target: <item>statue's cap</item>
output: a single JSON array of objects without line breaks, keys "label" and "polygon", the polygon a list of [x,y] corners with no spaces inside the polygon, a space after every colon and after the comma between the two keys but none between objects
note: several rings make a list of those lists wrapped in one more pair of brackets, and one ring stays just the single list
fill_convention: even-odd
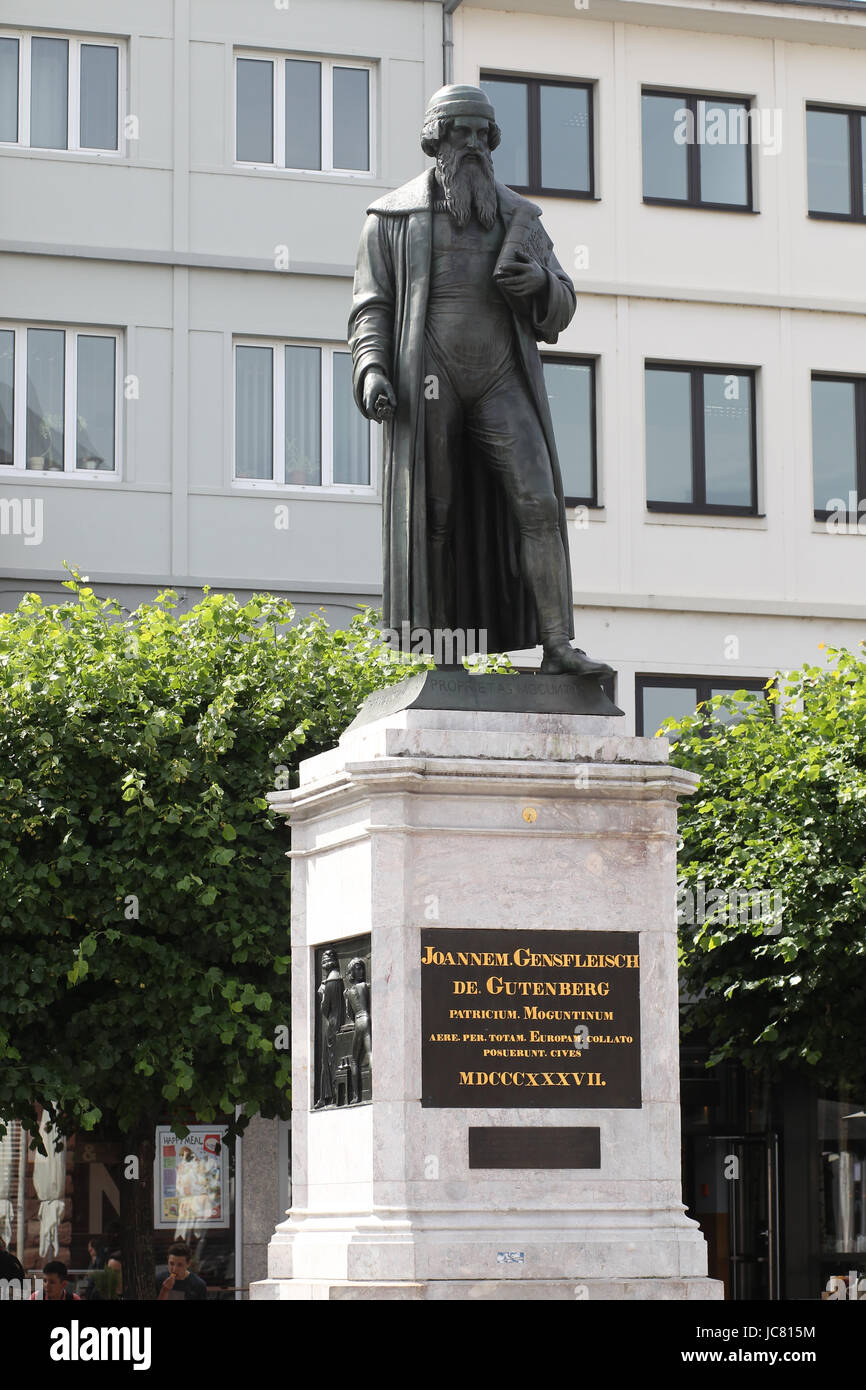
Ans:
[{"label": "statue's cap", "polygon": [[472,116],[483,117],[492,122],[494,118],[494,108],[485,93],[479,88],[471,85],[445,85],[430,97],[425,115],[425,124],[436,119],[449,119],[459,116]]}]

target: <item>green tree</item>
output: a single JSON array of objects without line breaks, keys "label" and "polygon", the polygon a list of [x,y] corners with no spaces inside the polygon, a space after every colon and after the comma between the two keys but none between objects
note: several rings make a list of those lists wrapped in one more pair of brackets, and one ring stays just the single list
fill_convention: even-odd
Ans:
[{"label": "green tree", "polygon": [[697,1001],[686,1010],[692,1024],[705,1029],[712,1048],[709,1065],[731,1057],[752,1068],[785,1065],[830,1086],[846,1081],[859,1089],[866,1083],[866,660],[851,651],[830,650],[826,667],[807,665],[768,686],[768,699],[741,691],[712,699],[712,713],[706,707],[662,731],[675,736],[671,761],[700,775],[700,789],[680,805],[680,965],[688,994]]},{"label": "green tree", "polygon": [[121,1180],[124,1284],[134,1297],[153,1297],[152,1172],[154,1122],[167,1113],[183,1132],[193,1117],[209,1122],[233,1116],[230,1138],[257,1112],[269,1116],[289,1114],[290,1053],[278,1046],[289,1013],[289,920],[285,822],[270,812],[264,793],[287,782],[299,759],[334,743],[367,693],[406,674],[365,611],[344,631],[331,631],[319,615],[296,621],[290,603],[261,595],[242,605],[231,595],[209,593],[185,615],[170,590],[126,617],[115,600],[100,600],[76,575],[70,602],[48,605],[31,593],[12,614],[0,615],[0,1124],[18,1117],[36,1138],[35,1102],[47,1107],[63,1134],[94,1129],[116,1135],[138,1162],[140,1177]]}]

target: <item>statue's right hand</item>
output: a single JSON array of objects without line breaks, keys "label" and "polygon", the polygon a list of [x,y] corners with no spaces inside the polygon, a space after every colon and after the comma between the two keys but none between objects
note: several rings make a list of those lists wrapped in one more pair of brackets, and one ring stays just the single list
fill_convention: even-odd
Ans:
[{"label": "statue's right hand", "polygon": [[364,413],[368,418],[382,422],[392,417],[397,405],[396,397],[392,385],[383,373],[372,368],[365,373],[363,388],[363,401]]}]

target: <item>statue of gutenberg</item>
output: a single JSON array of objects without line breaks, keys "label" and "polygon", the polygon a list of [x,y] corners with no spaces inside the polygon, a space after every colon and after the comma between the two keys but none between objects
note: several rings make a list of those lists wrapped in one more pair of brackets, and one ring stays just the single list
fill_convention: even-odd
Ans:
[{"label": "statue of gutenberg", "polygon": [[447,85],[430,98],[420,144],[437,165],[369,206],[359,248],[349,328],[355,399],[365,416],[385,422],[384,505],[384,620],[399,632],[404,621],[421,629],[485,629],[490,652],[544,645],[542,671],[605,677],[612,669],[572,647],[573,614],[563,491],[537,341],[553,344],[575,313],[576,295],[541,224],[539,208],[495,180],[491,154],[501,139],[493,108],[480,88]]}]

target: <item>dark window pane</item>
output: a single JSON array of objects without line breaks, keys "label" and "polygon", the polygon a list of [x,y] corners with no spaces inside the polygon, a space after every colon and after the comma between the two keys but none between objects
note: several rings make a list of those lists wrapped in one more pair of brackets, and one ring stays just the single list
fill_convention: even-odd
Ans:
[{"label": "dark window pane", "polygon": [[[747,692],[744,697],[734,702],[734,710],[729,710],[721,706],[713,712],[713,717],[720,722],[728,725],[740,722],[748,713],[756,707],[760,708],[760,702],[764,701],[764,695],[758,692]],[[729,687],[711,687],[710,696],[724,695],[730,698],[735,692]]]},{"label": "dark window pane", "polygon": [[847,113],[807,111],[808,172],[808,194],[810,211],[841,213],[851,213],[849,120]]},{"label": "dark window pane", "polygon": [[83,44],[81,48],[80,75],[80,143],[83,148],[117,149],[118,98],[118,49],[113,46]]},{"label": "dark window pane", "polygon": [[509,186],[529,186],[528,141],[528,99],[526,84],[485,79],[479,84],[495,108],[495,119],[502,132],[501,143],[493,155],[497,178]]},{"label": "dark window pane", "polygon": [[691,388],[689,372],[649,368],[646,372],[647,501],[688,503],[693,501],[692,476]]},{"label": "dark window pane", "polygon": [[68,44],[66,40],[53,38],[33,38],[31,42],[31,78],[30,143],[34,147],[67,149],[68,61]]},{"label": "dark window pane", "polygon": [[814,510],[834,510],[839,501],[847,510],[850,491],[857,491],[855,406],[855,383],[815,379],[812,383],[812,429],[814,500]]},{"label": "dark window pane", "polygon": [[645,736],[653,736],[658,730],[666,718],[680,719],[695,712],[697,704],[697,687],[660,686],[658,687],[645,687],[642,692],[643,714],[643,728]]},{"label": "dark window pane", "polygon": [[15,143],[18,139],[18,80],[19,48],[17,39],[0,38],[0,141]]},{"label": "dark window pane", "polygon": [[115,338],[103,336],[79,335],[77,362],[77,434],[76,467],[111,472],[115,466]]},{"label": "dark window pane", "polygon": [[543,187],[581,191],[590,191],[589,93],[586,89],[541,85],[540,90],[541,157],[541,183]]},{"label": "dark window pane", "polygon": [[593,500],[592,377],[591,365],[545,361],[543,365],[545,383],[550,406],[565,495],[571,498]]},{"label": "dark window pane", "polygon": [[369,72],[364,69],[334,67],[333,72],[333,167],[339,169],[366,170],[370,167],[369,146]]},{"label": "dark window pane", "polygon": [[319,62],[303,60],[286,60],[285,122],[286,126],[286,168],[321,170],[321,66]]},{"label": "dark window pane", "polygon": [[237,346],[236,351],[236,477],[241,478],[271,479],[273,475],[273,353],[270,347]]},{"label": "dark window pane", "polygon": [[350,355],[346,352],[335,352],[333,358],[333,481],[339,484],[368,485],[370,481],[370,431],[368,422],[356,408],[352,392],[352,367]]},{"label": "dark window pane", "polygon": [[236,123],[237,161],[268,164],[273,162],[273,63],[267,60],[237,59],[237,106]]},{"label": "dark window pane", "polygon": [[321,485],[321,350],[313,347],[285,347],[285,481],[290,484]]},{"label": "dark window pane", "polygon": [[748,206],[748,181],[749,133],[748,107],[742,103],[700,100],[698,104],[698,127],[702,133],[704,143],[700,147],[700,201],[738,206]]},{"label": "dark window pane", "polygon": [[750,376],[706,372],[704,376],[704,415],[706,482],[706,501],[711,504],[745,506],[752,504],[752,435],[751,380]]},{"label": "dark window pane", "polygon": [[684,98],[643,94],[642,104],[643,196],[686,200],[688,196],[687,149],[686,136],[693,135]]},{"label": "dark window pane", "polygon": [[11,465],[14,461],[13,455],[14,389],[14,333],[4,329],[0,334],[0,465]]},{"label": "dark window pane", "polygon": [[27,412],[26,447],[27,467],[34,470],[57,471],[64,468],[64,409],[65,335],[62,330],[29,329],[27,335]]},{"label": "dark window pane", "polygon": [[862,116],[860,120],[861,152],[861,168],[858,170],[861,190],[861,205],[862,209],[866,209],[866,116]]}]

